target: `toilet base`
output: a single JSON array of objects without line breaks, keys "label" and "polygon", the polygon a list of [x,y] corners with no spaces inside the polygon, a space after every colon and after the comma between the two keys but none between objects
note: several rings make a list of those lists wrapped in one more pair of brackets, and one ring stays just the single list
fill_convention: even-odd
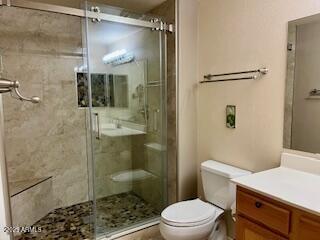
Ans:
[{"label": "toilet base", "polygon": [[219,220],[218,220],[214,226],[212,231],[208,239],[209,240],[228,240],[227,233],[227,228],[225,220],[223,218]]},{"label": "toilet base", "polygon": [[207,223],[200,226],[188,227],[176,227],[168,225],[162,222],[160,224],[160,230],[161,234],[165,240],[227,240],[226,225],[225,221],[222,217],[218,220],[214,219]]}]

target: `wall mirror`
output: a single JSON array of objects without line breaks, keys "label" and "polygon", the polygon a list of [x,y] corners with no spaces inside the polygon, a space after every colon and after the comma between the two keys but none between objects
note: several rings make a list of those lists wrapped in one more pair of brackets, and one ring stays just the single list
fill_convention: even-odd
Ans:
[{"label": "wall mirror", "polygon": [[[99,74],[95,73],[91,75],[91,81],[92,103],[92,107],[106,107],[125,108],[129,108],[128,97],[129,93],[128,88],[128,75],[104,74]],[[77,87],[78,103],[78,107],[88,107],[88,81],[86,73],[77,73]]]},{"label": "wall mirror", "polygon": [[320,41],[320,14],[296,20],[289,22],[288,29],[287,62],[286,96],[285,105],[284,136],[284,148],[314,153],[320,153],[320,64],[320,49],[319,45]]},{"label": "wall mirror", "polygon": [[118,75],[110,74],[108,75],[107,88],[107,97],[105,97],[109,100],[107,101],[107,105],[111,107],[126,108],[128,107],[128,94],[129,96],[128,87],[128,75]]}]

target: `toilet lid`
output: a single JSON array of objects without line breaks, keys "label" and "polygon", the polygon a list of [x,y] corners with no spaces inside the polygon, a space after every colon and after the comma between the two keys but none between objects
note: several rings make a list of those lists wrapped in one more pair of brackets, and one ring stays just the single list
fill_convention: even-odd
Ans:
[{"label": "toilet lid", "polygon": [[216,214],[216,207],[208,203],[204,202],[199,199],[195,199],[197,200],[192,200],[179,202],[172,205],[168,207],[163,211],[161,215],[162,221],[169,225],[176,226],[196,226],[204,224],[215,218]]}]

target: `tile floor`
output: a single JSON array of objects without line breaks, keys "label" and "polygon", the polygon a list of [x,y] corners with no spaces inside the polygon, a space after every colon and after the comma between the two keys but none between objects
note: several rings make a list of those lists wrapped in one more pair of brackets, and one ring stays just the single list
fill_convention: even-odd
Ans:
[{"label": "tile floor", "polygon": [[[63,208],[57,209],[51,212],[46,216],[33,225],[36,227],[40,227],[42,232],[25,233],[15,237],[15,240],[66,240],[81,240],[92,239],[93,225],[91,224],[93,219],[92,214],[93,207],[91,203],[87,202]],[[98,234],[118,230],[138,223],[147,219],[151,219],[159,216],[159,212],[155,210],[152,206],[139,197],[130,192],[111,196],[97,200],[97,217],[96,222]],[[155,240],[159,240],[162,238],[155,238]]]},{"label": "tile floor", "polygon": [[133,193],[122,193],[124,194],[114,195],[97,201],[97,218],[96,222],[97,226],[97,234],[108,232],[115,231],[131,226],[139,223],[159,216],[160,212],[156,211],[152,206]]}]

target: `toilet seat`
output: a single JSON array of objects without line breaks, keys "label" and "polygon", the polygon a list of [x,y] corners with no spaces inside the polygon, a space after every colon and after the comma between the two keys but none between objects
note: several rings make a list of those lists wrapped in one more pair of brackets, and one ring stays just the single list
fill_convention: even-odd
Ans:
[{"label": "toilet seat", "polygon": [[168,225],[176,227],[191,227],[198,226],[206,224],[210,222],[220,215],[224,211],[215,206],[198,199],[186,201],[176,203],[168,207],[162,212],[161,217],[162,222]]}]

